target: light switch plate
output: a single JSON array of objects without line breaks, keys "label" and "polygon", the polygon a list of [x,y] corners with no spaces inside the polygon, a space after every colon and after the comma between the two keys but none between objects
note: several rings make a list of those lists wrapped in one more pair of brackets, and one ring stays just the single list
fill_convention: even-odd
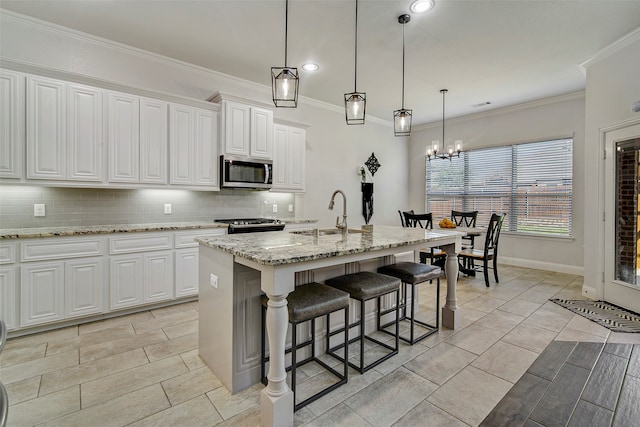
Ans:
[{"label": "light switch plate", "polygon": [[164,214],[171,214],[172,212],[172,205],[170,204],[164,204]]},{"label": "light switch plate", "polygon": [[46,213],[45,212],[45,204],[34,204],[34,217],[44,217]]},{"label": "light switch plate", "polygon": [[293,210],[294,206],[291,204],[288,205],[288,210],[289,212],[293,212]]},{"label": "light switch plate", "polygon": [[213,274],[211,274],[210,277],[210,285],[215,288],[217,289],[218,287],[218,277]]},{"label": "light switch plate", "polygon": [[277,213],[278,209],[278,208],[277,204],[273,204],[272,207],[272,211],[273,213]]}]

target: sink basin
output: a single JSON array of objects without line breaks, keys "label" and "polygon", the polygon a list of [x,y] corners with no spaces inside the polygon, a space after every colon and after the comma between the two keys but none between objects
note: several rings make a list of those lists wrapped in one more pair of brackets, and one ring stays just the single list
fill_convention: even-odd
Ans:
[{"label": "sink basin", "polygon": [[[314,236],[316,235],[320,236],[341,234],[343,232],[336,228],[330,228],[326,229],[317,229],[299,230],[291,231],[290,233],[310,236]],[[359,233],[365,233],[365,231],[360,229],[348,229],[346,234]]]}]

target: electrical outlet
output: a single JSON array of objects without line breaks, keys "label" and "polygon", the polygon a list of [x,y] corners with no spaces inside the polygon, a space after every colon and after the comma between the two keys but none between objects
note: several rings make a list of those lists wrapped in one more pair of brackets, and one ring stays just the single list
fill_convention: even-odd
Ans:
[{"label": "electrical outlet", "polygon": [[293,212],[294,208],[293,210],[294,206],[291,204],[288,205],[288,210],[289,212]]},{"label": "electrical outlet", "polygon": [[211,274],[210,277],[210,285],[215,288],[217,289],[218,287],[218,277],[213,274]]},{"label": "electrical outlet", "polygon": [[45,215],[45,204],[34,204],[34,217],[44,217]]},{"label": "electrical outlet", "polygon": [[278,212],[278,208],[277,204],[273,204],[272,207],[272,211],[273,213],[277,213]]},{"label": "electrical outlet", "polygon": [[170,204],[164,204],[164,214],[171,214],[172,212],[172,205]]}]

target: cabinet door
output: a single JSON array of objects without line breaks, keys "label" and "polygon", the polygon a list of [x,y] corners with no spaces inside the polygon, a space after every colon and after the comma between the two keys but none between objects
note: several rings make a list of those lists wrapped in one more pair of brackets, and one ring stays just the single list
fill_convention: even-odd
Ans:
[{"label": "cabinet door", "polygon": [[306,145],[306,131],[302,129],[290,127],[289,142],[289,185],[292,190],[304,191],[305,187],[305,171]]},{"label": "cabinet door", "polygon": [[199,252],[197,248],[178,250],[175,253],[175,297],[181,297],[193,295],[197,295],[199,286],[198,281],[198,262]]},{"label": "cabinet door", "polygon": [[65,309],[66,317],[71,317],[102,313],[104,306],[103,302],[104,286],[104,262],[102,258],[89,258],[65,262]]},{"label": "cabinet door", "polygon": [[255,107],[251,107],[251,143],[250,156],[257,158],[272,159],[273,155],[273,111]]},{"label": "cabinet door", "polygon": [[168,180],[168,139],[167,135],[168,131],[167,123],[168,107],[166,102],[147,98],[140,99],[140,182],[145,183],[167,184]]},{"label": "cabinet door", "polygon": [[193,108],[176,104],[171,104],[170,109],[170,117],[171,177],[170,184],[192,184],[194,180],[193,160],[194,156],[194,142],[195,136],[194,119],[195,113]]},{"label": "cabinet door", "polygon": [[139,137],[139,98],[134,96],[110,91],[108,95],[108,134],[109,156],[109,182],[139,182],[139,150],[140,146]]},{"label": "cabinet door", "polygon": [[[0,270],[0,316],[5,322],[8,330],[13,330],[16,326],[16,301],[15,297],[16,281],[16,267],[2,267]],[[196,260],[198,255],[196,249]]]},{"label": "cabinet door", "polygon": [[131,255],[127,256],[116,256],[110,258],[110,275],[109,279],[110,287],[110,308],[111,310],[138,305],[143,303],[143,260],[142,255]]},{"label": "cabinet door", "polygon": [[27,179],[44,179],[61,180],[66,178],[66,148],[65,119],[66,115],[65,108],[65,83],[60,81],[32,76],[27,76]]},{"label": "cabinet door", "polygon": [[194,155],[195,171],[194,184],[208,186],[213,189],[218,187],[218,144],[217,140],[218,130],[218,114],[214,111],[199,109],[195,109],[195,134]]},{"label": "cabinet door", "polygon": [[225,102],[225,139],[224,144],[225,154],[248,156],[250,144],[250,107],[244,104],[231,102]]},{"label": "cabinet door", "polygon": [[173,288],[173,256],[172,252],[150,253],[144,255],[144,271],[143,275],[144,285],[144,302],[148,303],[166,300],[173,298],[174,293]]},{"label": "cabinet door", "polygon": [[289,129],[287,126],[275,124],[274,127],[274,142],[273,165],[273,189],[286,189],[289,184]]},{"label": "cabinet door", "polygon": [[59,263],[43,264],[38,263],[21,266],[21,289],[20,293],[21,309],[21,321],[20,325],[23,327],[64,319],[64,266],[62,262]]},{"label": "cabinet door", "polygon": [[15,72],[4,70],[0,70],[0,177],[5,178],[23,178],[23,165],[25,141],[24,90],[24,75]]},{"label": "cabinet door", "polygon": [[103,122],[102,91],[95,88],[72,84],[68,84],[67,89],[67,125],[66,129],[67,137],[67,171],[66,178],[70,180],[95,181],[102,181],[104,177],[103,170],[103,147],[102,137],[103,133],[102,126]]}]

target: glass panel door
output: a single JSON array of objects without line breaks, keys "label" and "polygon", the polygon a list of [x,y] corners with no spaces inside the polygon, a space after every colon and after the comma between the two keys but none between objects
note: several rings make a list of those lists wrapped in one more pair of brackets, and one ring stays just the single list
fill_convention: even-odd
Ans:
[{"label": "glass panel door", "polygon": [[616,155],[615,164],[616,186],[615,221],[615,240],[616,244],[615,263],[615,279],[631,285],[638,286],[638,213],[640,212],[638,204],[638,192],[640,139],[616,142]]}]

